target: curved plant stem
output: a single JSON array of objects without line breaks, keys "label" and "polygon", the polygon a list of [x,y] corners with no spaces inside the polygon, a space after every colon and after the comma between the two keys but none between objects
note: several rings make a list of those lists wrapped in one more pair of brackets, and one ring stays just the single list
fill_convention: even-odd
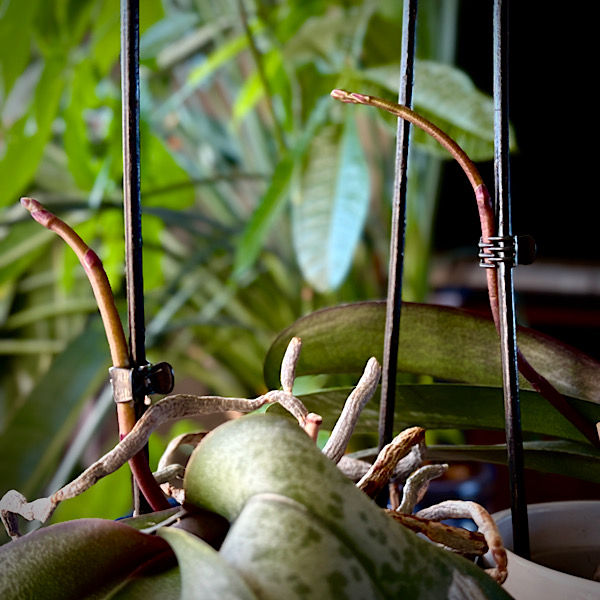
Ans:
[{"label": "curved plant stem", "polygon": [[[495,221],[492,201],[489,193],[477,168],[464,151],[453,139],[432,123],[407,107],[377,97],[335,89],[330,93],[333,98],[346,103],[369,105],[384,110],[417,126],[439,142],[459,164],[468,178],[474,191],[481,225],[482,241],[487,244],[495,234]],[[518,369],[528,382],[584,435],[595,447],[600,447],[600,432],[579,413],[568,402],[548,380],[538,373],[517,347]],[[497,272],[496,268],[487,268],[486,272],[488,293],[492,315],[497,331],[500,332]]]},{"label": "curved plant stem", "polygon": [[[99,257],[92,249],[88,247],[75,231],[63,221],[47,210],[36,200],[29,198],[22,198],[21,203],[31,214],[33,218],[43,226],[59,235],[75,252],[86,272],[99,308],[109,345],[113,367],[130,368],[128,345],[109,282]],[[139,452],[129,462],[131,470],[142,492],[154,510],[169,509],[170,505],[154,479],[144,452]],[[121,402],[116,404],[119,427],[119,436],[121,440],[129,434],[136,423],[134,404]]]}]

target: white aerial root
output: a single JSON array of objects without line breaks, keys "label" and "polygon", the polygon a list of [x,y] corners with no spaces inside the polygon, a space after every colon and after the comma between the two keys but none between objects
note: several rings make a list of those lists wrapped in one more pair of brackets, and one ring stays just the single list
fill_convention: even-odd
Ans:
[{"label": "white aerial root", "polygon": [[496,568],[486,569],[487,573],[500,583],[505,582],[507,575],[507,555],[500,534],[494,521],[489,513],[480,505],[474,502],[449,500],[419,511],[415,516],[436,521],[466,518],[473,520],[480,531],[484,536],[496,564]]},{"label": "white aerial root", "polygon": [[448,470],[448,464],[434,464],[422,466],[411,474],[406,481],[403,488],[403,497],[397,511],[401,513],[411,514],[414,510],[415,506],[422,500],[427,490],[430,481],[441,476]]},{"label": "white aerial root", "polygon": [[[60,502],[76,497],[88,489],[100,479],[114,472],[144,448],[152,432],[165,422],[207,414],[235,411],[245,413],[254,411],[268,403],[279,403],[294,416],[302,427],[306,427],[306,420],[309,414],[302,402],[288,391],[273,390],[255,399],[231,398],[216,396],[198,396],[179,394],[165,397],[147,410],[129,434],[117,445],[72,481],[47,498],[41,498],[30,502],[21,494],[15,490],[8,491],[0,501],[0,517],[10,537],[14,539],[20,536],[18,525],[18,514],[28,520],[37,520],[43,523],[49,519]],[[300,339],[294,337],[283,360],[283,376],[286,382],[286,388],[290,390],[300,347]],[[314,428],[314,419],[310,419],[310,425]]]},{"label": "white aerial root", "polygon": [[358,383],[346,401],[344,407],[324,448],[323,453],[335,463],[339,463],[348,445],[358,419],[367,401],[373,396],[378,384],[381,372],[381,367],[373,356],[367,363],[363,374]]}]

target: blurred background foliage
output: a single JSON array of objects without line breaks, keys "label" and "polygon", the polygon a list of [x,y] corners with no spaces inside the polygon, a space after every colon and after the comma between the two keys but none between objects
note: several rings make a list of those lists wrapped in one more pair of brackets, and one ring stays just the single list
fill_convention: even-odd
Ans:
[{"label": "blurred background foliage", "polygon": [[[148,358],[152,362],[167,360],[176,370],[176,392],[253,397],[265,391],[262,368],[267,349],[278,333],[301,316],[321,307],[352,301],[385,298],[396,123],[375,111],[333,103],[328,94],[336,86],[395,99],[398,87],[402,3],[390,0],[254,0],[143,0],[140,21],[143,239]],[[31,498],[51,492],[115,443],[114,409],[107,384],[108,350],[89,285],[74,255],[59,239],[31,220],[18,203],[19,196],[31,195],[65,220],[101,255],[118,302],[125,316],[120,79],[119,0],[4,0],[0,22],[0,360],[2,364],[0,396],[0,494],[15,487]],[[492,104],[454,65],[458,0],[431,0],[420,5],[414,106],[453,136],[476,161],[491,159],[493,146]],[[404,294],[407,300],[424,300],[443,151],[414,130],[410,172]],[[86,515],[114,518],[129,510],[129,479],[123,469],[123,486],[100,486],[60,508],[55,519]],[[149,446],[154,465],[170,434],[164,430]]]}]

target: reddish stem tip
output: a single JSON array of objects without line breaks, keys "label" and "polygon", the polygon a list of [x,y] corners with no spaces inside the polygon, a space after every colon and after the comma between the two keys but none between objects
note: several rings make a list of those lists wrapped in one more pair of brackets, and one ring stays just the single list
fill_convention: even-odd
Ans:
[{"label": "reddish stem tip", "polygon": [[350,95],[347,91],[339,89],[335,89],[330,92],[331,97],[337,100],[347,103],[354,103],[354,102]]},{"label": "reddish stem tip", "polygon": [[31,198],[23,197],[20,201],[23,207],[29,211],[34,219],[45,227],[49,228],[52,221],[56,217],[52,213],[48,211],[37,201]]}]

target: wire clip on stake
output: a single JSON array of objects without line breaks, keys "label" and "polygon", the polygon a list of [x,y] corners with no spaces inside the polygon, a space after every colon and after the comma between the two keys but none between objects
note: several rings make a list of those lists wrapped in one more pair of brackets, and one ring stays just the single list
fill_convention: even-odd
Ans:
[{"label": "wire clip on stake", "polygon": [[173,390],[174,384],[174,373],[171,365],[165,362],[162,362],[155,365],[148,364],[138,368],[127,368],[111,367],[109,370],[114,401],[117,403],[134,402],[135,398],[144,397],[153,394],[168,394]]},{"label": "wire clip on stake", "polygon": [[480,249],[478,256],[480,260],[479,266],[486,268],[495,268],[499,262],[503,262],[512,267],[520,265],[528,265],[534,262],[536,254],[536,246],[534,238],[529,235],[523,235],[521,236],[509,236],[503,237],[497,236],[489,237],[489,243],[484,243],[481,237],[478,245]]}]

